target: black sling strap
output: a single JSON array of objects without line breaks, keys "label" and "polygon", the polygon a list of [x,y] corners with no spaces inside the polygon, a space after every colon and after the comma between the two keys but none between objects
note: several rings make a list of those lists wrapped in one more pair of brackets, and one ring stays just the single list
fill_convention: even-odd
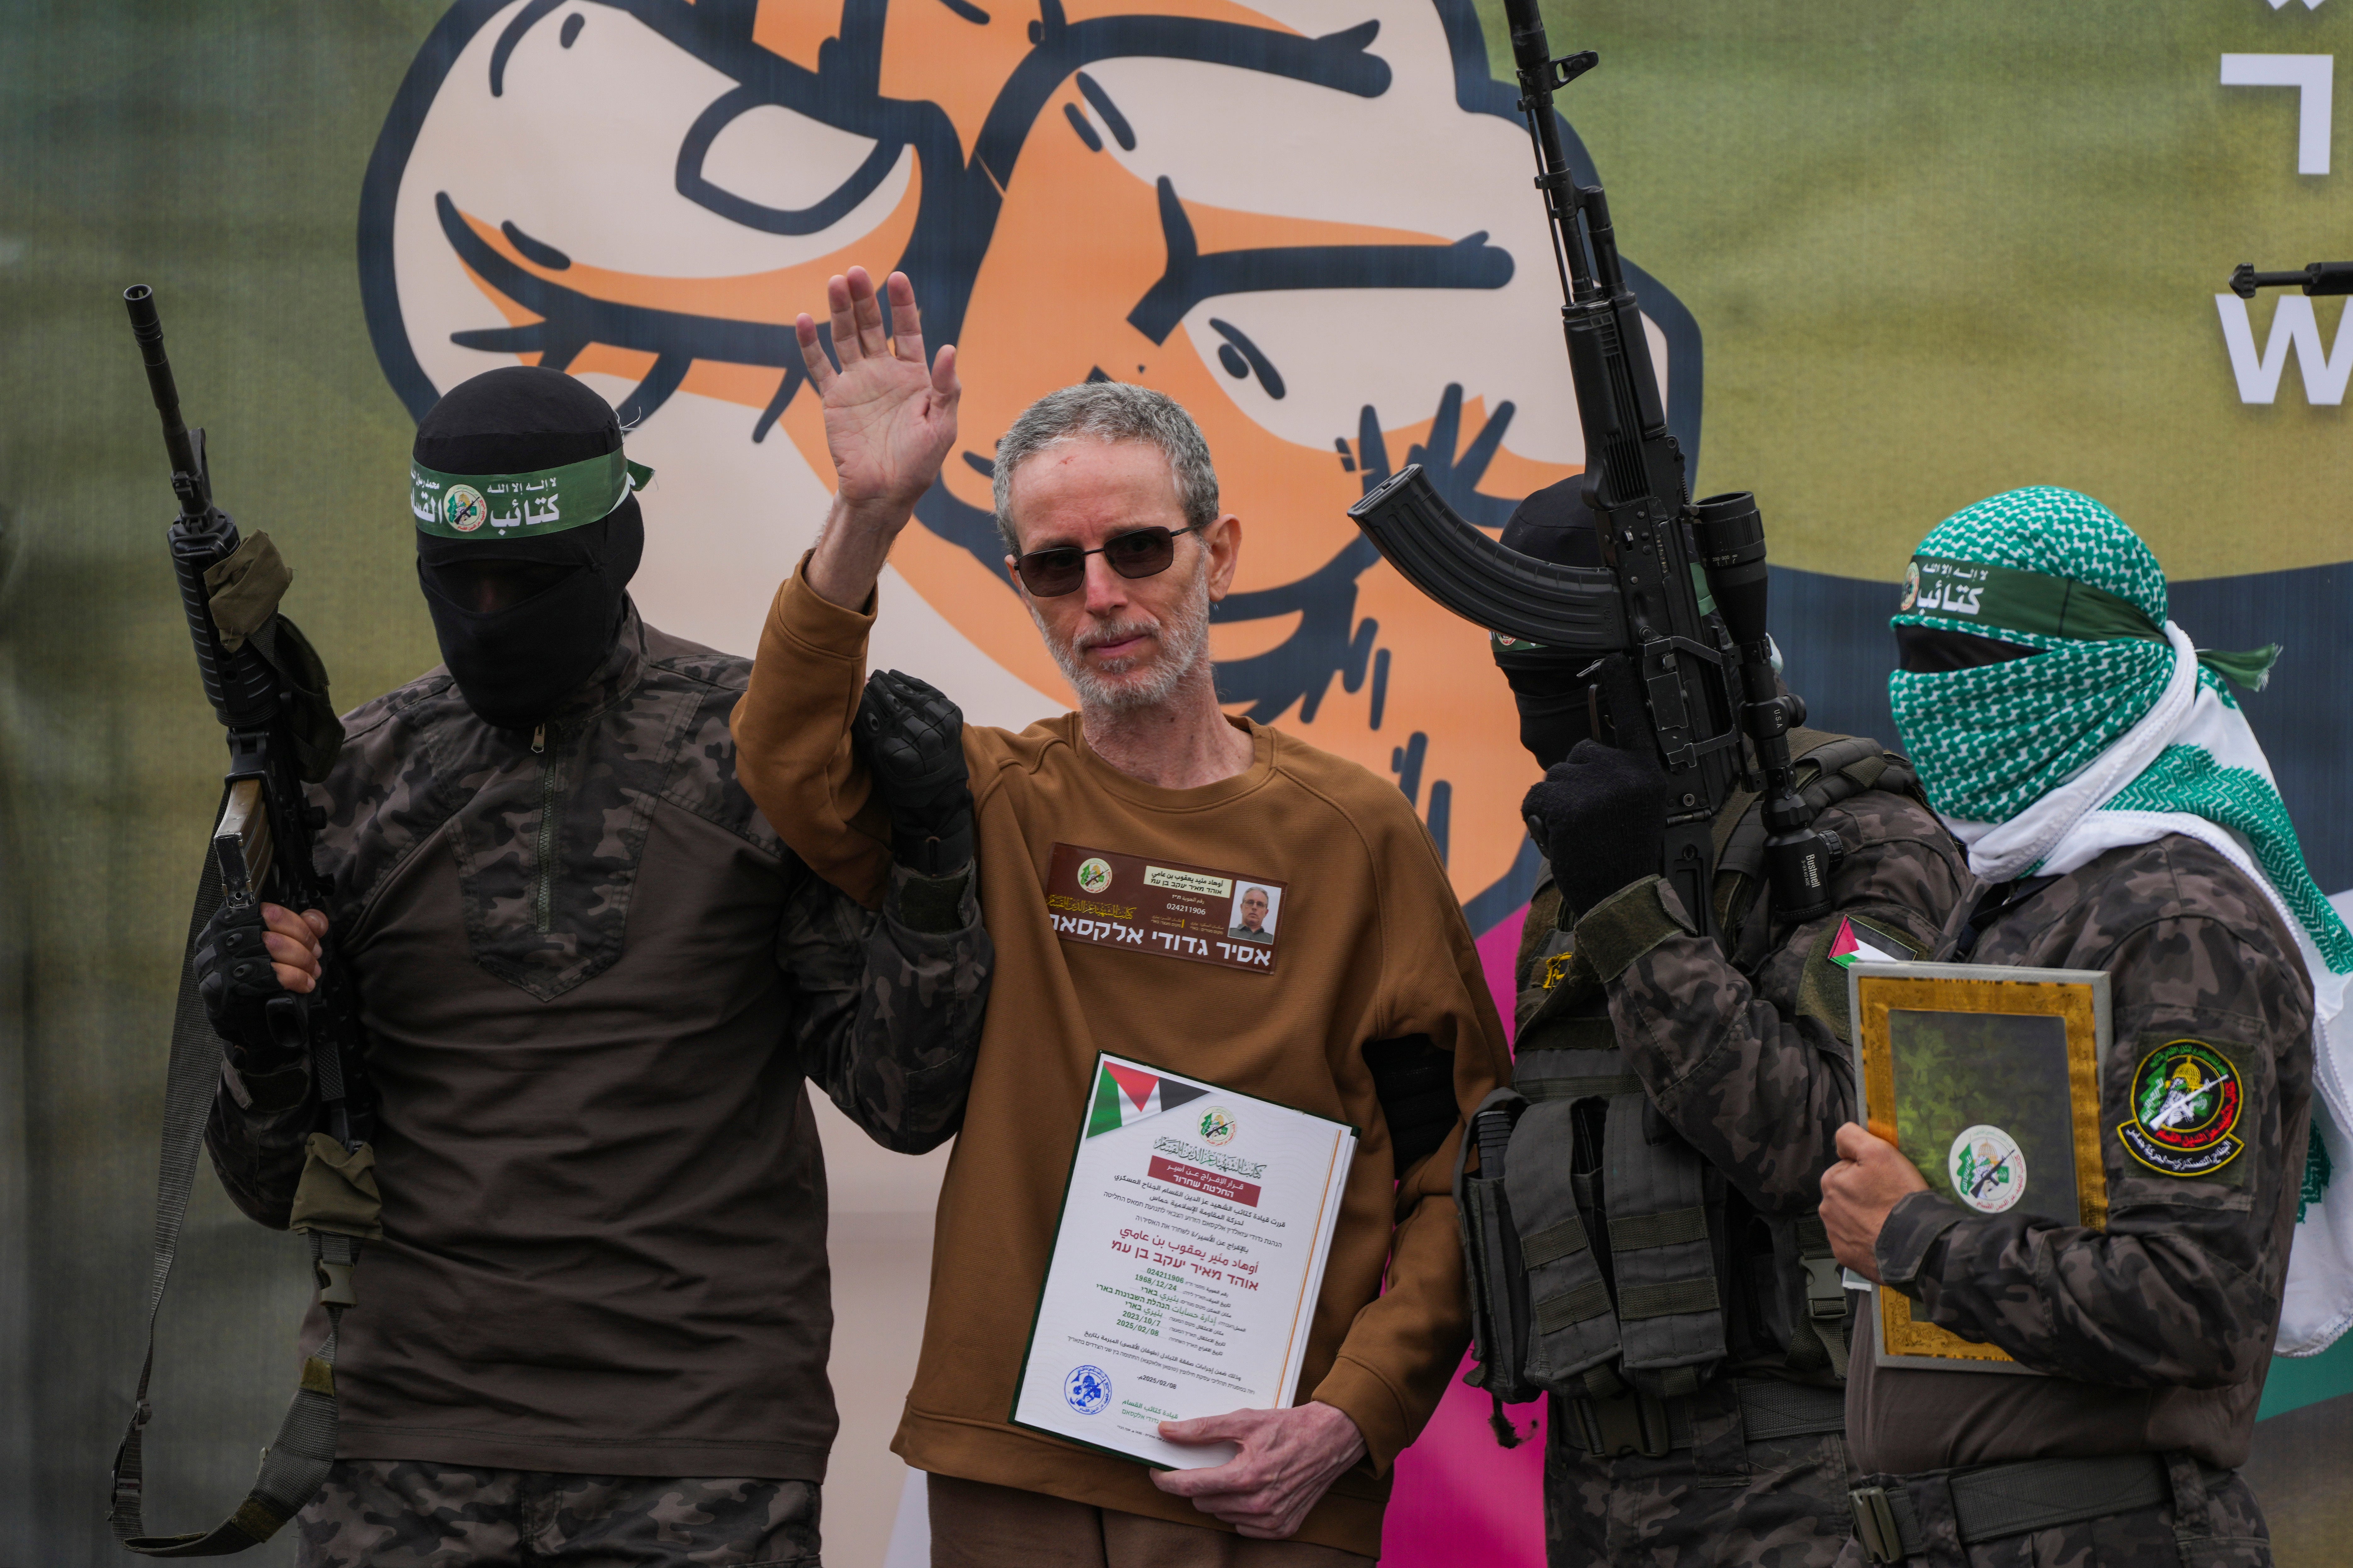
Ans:
[{"label": "black sling strap", "polygon": [[[327,1339],[302,1367],[301,1382],[247,1497],[230,1515],[209,1531],[149,1537],[143,1522],[143,1436],[154,1412],[147,1398],[154,1360],[154,1329],[177,1249],[209,1110],[219,1081],[222,1051],[196,987],[193,959],[201,933],[222,899],[217,867],[208,853],[185,943],[169,1059],[147,1314],[147,1342],[132,1415],[113,1464],[109,1525],[130,1551],[149,1556],[185,1557],[231,1554],[267,1541],[303,1507],[323,1484],[336,1452],[337,1410],[332,1371],[342,1312],[351,1303],[349,1280],[360,1237],[312,1229],[308,1237],[315,1272],[336,1280],[323,1294],[330,1323]],[[315,1139],[305,1186],[322,1162]],[[353,1173],[372,1195],[373,1184],[362,1161]]]}]

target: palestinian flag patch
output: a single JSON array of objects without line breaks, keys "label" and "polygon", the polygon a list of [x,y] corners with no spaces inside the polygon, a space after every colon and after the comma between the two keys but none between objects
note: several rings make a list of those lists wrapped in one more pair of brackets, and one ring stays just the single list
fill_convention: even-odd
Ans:
[{"label": "palestinian flag patch", "polygon": [[[1845,969],[1859,962],[1905,963],[1916,955],[1898,944],[1899,952],[1890,952],[1864,939],[1851,918],[1842,916],[1828,953],[1831,962]],[[1864,931],[1869,936],[1885,941],[1884,934],[1866,927]]]},{"label": "palestinian flag patch", "polygon": [[2229,1058],[2212,1046],[2192,1039],[2175,1039],[2152,1050],[2135,1071],[2132,1086],[2134,1116],[2116,1129],[2124,1147],[2145,1166],[2179,1178],[2207,1176],[2230,1163],[2246,1146],[2234,1131],[2242,1110],[2242,1089],[2238,1073]]},{"label": "palestinian flag patch", "polygon": [[1180,1080],[1166,1079],[1105,1060],[1101,1065],[1085,1134],[1088,1138],[1117,1130],[1207,1095],[1210,1091]]}]

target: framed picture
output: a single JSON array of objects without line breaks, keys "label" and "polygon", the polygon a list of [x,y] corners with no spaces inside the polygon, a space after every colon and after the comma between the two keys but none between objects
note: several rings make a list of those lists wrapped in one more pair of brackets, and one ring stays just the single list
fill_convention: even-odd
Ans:
[{"label": "framed picture", "polygon": [[[2108,978],[2102,972],[1958,964],[1863,962],[1848,968],[1849,1001],[1866,1127],[1911,1159],[1931,1189],[1978,1213],[2024,1212],[2095,1228],[2105,1225],[2107,1205],[2100,1134],[2099,1069],[2111,1033]],[[1911,1299],[1892,1289],[1872,1291],[1875,1365],[2031,1373],[2001,1351],[1913,1318]]]}]

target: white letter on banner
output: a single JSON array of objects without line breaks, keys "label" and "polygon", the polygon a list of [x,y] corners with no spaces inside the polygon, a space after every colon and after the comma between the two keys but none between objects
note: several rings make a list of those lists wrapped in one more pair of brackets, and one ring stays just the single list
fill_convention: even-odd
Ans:
[{"label": "white letter on banner", "polygon": [[2353,309],[2341,315],[2334,352],[2325,353],[2312,300],[2302,294],[2284,294],[2278,300],[2265,349],[2259,357],[2254,346],[2247,301],[2229,293],[2214,296],[2242,404],[2271,405],[2292,348],[2299,361],[2308,404],[2315,405],[2340,405],[2353,374],[2353,339],[2347,330],[2353,322]]},{"label": "white letter on banner", "polygon": [[2300,104],[2297,173],[2306,174],[2327,174],[2330,171],[2333,111],[2333,55],[2225,54],[2221,56],[2221,86],[2289,87],[2300,89]]}]

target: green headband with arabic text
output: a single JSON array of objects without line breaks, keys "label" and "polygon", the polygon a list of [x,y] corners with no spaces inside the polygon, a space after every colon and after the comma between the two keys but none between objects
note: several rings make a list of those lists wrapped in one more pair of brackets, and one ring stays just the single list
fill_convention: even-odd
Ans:
[{"label": "green headband with arabic text", "polygon": [[642,489],[652,476],[652,469],[628,460],[618,447],[612,452],[561,467],[525,473],[491,475],[450,475],[411,462],[411,510],[420,531],[453,539],[507,539],[554,534],[604,520],[634,490]]},{"label": "green headband with arabic text", "polygon": [[[2005,631],[2076,641],[2139,640],[2166,643],[2164,632],[2142,609],[2126,598],[2069,578],[1950,558],[1915,555],[1908,569],[1897,616],[1936,617],[1966,623],[1980,636],[1996,636]],[[2198,662],[2244,689],[2261,690],[2282,648],[2275,643],[2255,651],[2197,650]]]}]

